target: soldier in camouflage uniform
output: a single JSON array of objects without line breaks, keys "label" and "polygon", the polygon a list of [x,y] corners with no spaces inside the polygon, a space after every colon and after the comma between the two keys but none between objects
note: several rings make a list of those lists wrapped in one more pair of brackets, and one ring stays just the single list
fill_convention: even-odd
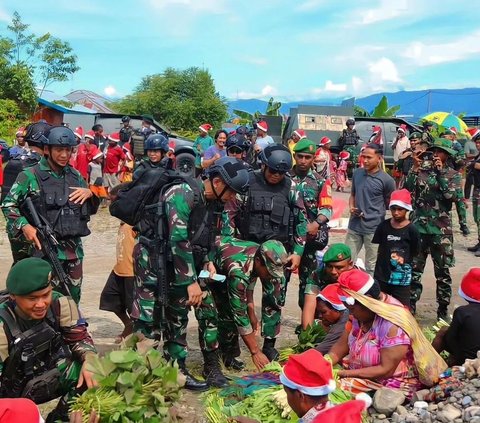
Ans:
[{"label": "soldier in camouflage uniform", "polygon": [[463,193],[461,185],[461,175],[447,164],[448,158],[456,153],[448,140],[437,138],[427,151],[433,152],[433,159],[423,160],[420,152],[415,154],[413,166],[409,173],[405,182],[405,186],[412,194],[414,210],[411,219],[420,233],[420,241],[419,254],[414,258],[411,289],[411,305],[413,312],[422,292],[421,279],[428,254],[431,254],[437,285],[436,293],[438,306],[437,313],[438,318],[446,319],[448,307],[451,297],[451,279],[449,267],[453,267],[455,262],[454,258],[453,237],[451,214],[452,203],[463,200]]},{"label": "soldier in camouflage uniform", "polygon": [[360,138],[355,128],[355,120],[352,118],[348,118],[346,122],[347,129],[343,129],[338,141],[340,149],[346,151],[350,154],[350,160],[354,169],[358,163],[358,156],[356,148],[360,139]]},{"label": "soldier in camouflage uniform", "polygon": [[322,259],[322,263],[313,270],[307,279],[305,289],[305,302],[302,311],[302,328],[305,329],[314,323],[317,295],[328,285],[337,282],[339,275],[345,271],[351,270],[354,266],[350,249],[346,244],[340,243],[336,243],[329,246]]},{"label": "soldier in camouflage uniform", "polygon": [[[307,235],[304,253],[303,253],[299,268],[299,294],[298,301],[299,307],[303,309],[304,301],[304,293],[307,279],[316,267],[316,258],[315,254],[317,250],[322,250],[328,242],[328,228],[326,224],[332,215],[331,183],[322,178],[318,173],[313,171],[312,168],[316,147],[312,140],[302,139],[295,146],[293,150],[296,163],[291,172],[292,179],[296,184],[303,198],[308,220],[307,229]],[[322,240],[320,235],[325,236]],[[323,230],[323,234],[319,233]]]},{"label": "soldier in camouflage uniform", "polygon": [[[260,244],[268,240],[274,239],[283,243],[290,254],[288,260],[291,264],[288,270],[294,271],[299,267],[306,240],[307,225],[306,212],[302,196],[296,184],[286,173],[292,168],[292,157],[289,149],[281,144],[269,145],[263,149],[259,156],[262,163],[262,169],[251,172],[250,187],[247,195],[240,198],[238,196],[226,205],[222,235],[256,242]],[[263,353],[271,360],[276,359],[275,338],[266,337],[262,349]],[[277,299],[271,297],[270,302],[274,303]]]},{"label": "soldier in camouflage uniform", "polygon": [[76,392],[76,388],[85,385],[89,388],[95,385],[92,375],[86,368],[84,364],[87,356],[96,353],[92,339],[87,330],[87,324],[73,300],[53,291],[51,283],[52,269],[49,263],[39,258],[26,258],[14,265],[7,276],[6,286],[11,298],[0,305],[0,397],[22,397],[31,399],[38,404],[63,396],[55,409],[47,418],[47,422],[62,421],[68,420],[68,402]]},{"label": "soldier in camouflage uniform", "polygon": [[26,241],[32,243],[37,250],[42,251],[36,228],[30,224],[22,207],[26,197],[31,197],[38,213],[48,221],[58,241],[57,250],[57,255],[65,271],[70,277],[68,292],[56,279],[54,283],[62,293],[70,293],[78,305],[80,300],[83,275],[83,249],[81,237],[90,234],[87,224],[91,214],[95,213],[99,204],[98,198],[93,194],[80,174],[68,164],[72,154],[76,141],[73,131],[65,127],[53,127],[48,134],[48,140],[44,150],[45,154],[39,163],[22,171],[1,205],[7,224],[7,231],[10,237],[19,238],[22,234]]},{"label": "soldier in camouflage uniform", "polygon": [[210,284],[219,313],[219,333],[220,347],[225,365],[234,369],[241,370],[244,366],[242,362],[236,358],[240,355],[238,340],[239,333],[250,352],[254,363],[258,369],[262,368],[270,361],[259,348],[255,338],[258,327],[258,321],[255,315],[253,299],[253,292],[258,276],[262,284],[262,308],[261,333],[262,337],[276,338],[280,332],[281,310],[285,300],[285,289],[286,281],[283,268],[287,261],[287,253],[283,245],[278,241],[270,240],[260,245],[252,242],[229,238],[217,238],[217,246],[213,259],[220,274],[227,275],[225,283],[214,282]]},{"label": "soldier in camouflage uniform", "polygon": [[[226,157],[220,159],[209,168],[209,178],[199,182],[197,188],[187,182],[176,184],[166,190],[162,198],[165,205],[165,213],[168,224],[169,243],[171,254],[167,263],[167,277],[170,284],[168,296],[166,341],[164,347],[166,354],[173,360],[177,360],[182,371],[186,376],[186,389],[203,390],[209,386],[222,387],[228,384],[219,367],[218,347],[217,312],[209,287],[198,279],[198,273],[203,269],[214,271],[214,265],[208,259],[208,251],[213,247],[217,228],[221,221],[222,204],[238,193],[243,193],[248,187],[248,171],[242,162],[233,158]],[[135,290],[131,317],[135,320],[134,328],[150,335],[154,327],[153,314],[158,283],[157,276],[148,256],[137,257],[134,249],[135,271]],[[189,309],[193,306],[199,326],[199,342],[204,358],[204,375],[208,384],[194,378],[186,369],[187,346],[186,335]]]}]

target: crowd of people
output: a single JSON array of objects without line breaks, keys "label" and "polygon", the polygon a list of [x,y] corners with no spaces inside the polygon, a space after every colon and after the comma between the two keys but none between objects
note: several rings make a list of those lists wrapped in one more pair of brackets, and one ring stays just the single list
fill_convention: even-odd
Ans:
[{"label": "crowd of people", "polygon": [[[310,368],[307,357],[291,356],[280,379],[305,422],[312,421],[331,406],[323,400],[330,391],[330,378],[319,370],[328,359],[327,368],[339,364],[340,388],[355,393],[371,392],[384,386],[402,390],[409,398],[416,389],[434,384],[447,366],[438,353],[448,349],[457,363],[477,355],[479,332],[471,322],[477,315],[480,294],[474,284],[479,280],[478,268],[467,273],[459,293],[471,304],[455,311],[452,326],[429,345],[414,318],[422,290],[421,281],[428,253],[432,256],[437,287],[437,318],[447,319],[452,290],[449,268],[454,266],[452,206],[465,202],[461,171],[468,168],[467,180],[473,188],[474,218],[479,227],[479,243],[470,250],[480,252],[480,154],[470,146],[459,149],[450,131],[435,139],[427,129],[407,135],[407,127],[399,127],[393,145],[395,159],[394,178],[385,169],[380,128],[373,128],[372,136],[357,154],[359,140],[352,118],[340,136],[339,163],[330,150],[331,140],[322,137],[318,145],[297,128],[286,145],[277,144],[268,134],[268,122],[258,121],[254,130],[239,126],[232,134],[220,129],[210,138],[211,124],[202,124],[195,142],[197,178],[175,173],[175,155],[167,137],[153,131],[147,117],[139,132],[145,137],[143,158],[134,164],[131,141],[134,132],[125,116],[120,132],[106,135],[98,124],[89,133],[36,121],[25,128],[7,166],[18,171],[13,182],[2,186],[2,204],[14,263],[7,278],[8,297],[0,305],[0,327],[1,393],[3,397],[25,397],[41,403],[47,398],[63,397],[47,421],[64,418],[69,398],[76,390],[96,384],[84,362],[96,350],[79,307],[82,289],[84,252],[81,238],[91,234],[87,222],[108,197],[111,214],[121,219],[118,232],[116,261],[100,297],[100,309],[114,312],[125,326],[118,341],[135,331],[151,338],[162,339],[165,357],[176,362],[186,378],[185,388],[198,391],[230,384],[221,364],[231,370],[242,370],[240,337],[258,370],[279,357],[275,343],[282,333],[281,317],[286,295],[298,297],[300,327],[306,329],[317,319],[328,333],[310,357],[320,367]],[[328,223],[333,215],[332,185],[341,191],[350,186],[348,231],[344,243],[328,244]],[[204,358],[203,381],[188,371],[187,327],[191,307],[198,322],[199,344]],[[256,316],[253,292],[258,280],[262,288],[261,317]],[[471,129],[472,141],[480,148],[480,130]],[[298,293],[289,284],[292,273],[298,273]],[[24,360],[30,345],[42,344]],[[356,162],[359,158],[350,180],[347,169]],[[365,261],[358,259],[360,249],[365,248]],[[54,256],[45,253],[53,244]]]}]

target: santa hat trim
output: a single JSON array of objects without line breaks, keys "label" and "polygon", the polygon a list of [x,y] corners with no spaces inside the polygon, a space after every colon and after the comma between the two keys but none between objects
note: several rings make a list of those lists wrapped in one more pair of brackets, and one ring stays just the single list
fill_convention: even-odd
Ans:
[{"label": "santa hat trim", "polygon": [[409,211],[411,211],[413,210],[412,206],[402,201],[398,200],[391,200],[389,204],[389,208],[393,206],[396,206],[401,207]]},{"label": "santa hat trim", "polygon": [[307,395],[314,396],[325,396],[333,392],[336,388],[336,384],[335,380],[331,379],[329,380],[328,385],[321,386],[315,387],[307,387],[296,383],[292,381],[287,377],[283,371],[280,375],[280,382],[284,385],[291,389],[298,390],[303,393]]},{"label": "santa hat trim", "polygon": [[262,124],[267,124],[264,122],[258,122],[257,124],[257,128],[265,132],[268,132],[268,127],[266,126],[262,126]]},{"label": "santa hat trim", "polygon": [[94,140],[94,136],[90,135],[92,134],[87,134],[86,133],[85,138],[88,138]]},{"label": "santa hat trim", "polygon": [[[363,295],[370,290],[374,283],[374,280],[370,275],[369,278],[365,285],[359,290],[355,292]],[[339,295],[339,298],[344,302],[351,306],[353,305],[355,301],[353,297]],[[340,286],[340,289],[345,292],[343,287]]]},{"label": "santa hat trim", "polygon": [[342,304],[335,304],[333,303],[320,293],[318,295],[317,293],[317,298],[319,298],[324,301],[329,303],[332,307],[338,311],[342,311],[346,310],[346,307]]},{"label": "santa hat trim", "polygon": [[200,130],[205,133],[208,133],[208,130],[207,130],[201,126],[199,126],[199,130]]},{"label": "santa hat trim", "polygon": [[480,301],[478,300],[476,300],[470,297],[466,294],[463,291],[461,287],[459,287],[458,292],[458,293],[461,297],[467,301],[471,302],[480,303]]},{"label": "santa hat trim", "polygon": [[298,136],[300,140],[306,138],[306,135],[304,134],[299,133],[298,129],[297,131],[296,129],[293,133]]},{"label": "santa hat trim", "polygon": [[93,160],[103,156],[103,154],[104,153],[100,152],[98,153],[95,155],[94,155],[92,159],[93,159]]}]

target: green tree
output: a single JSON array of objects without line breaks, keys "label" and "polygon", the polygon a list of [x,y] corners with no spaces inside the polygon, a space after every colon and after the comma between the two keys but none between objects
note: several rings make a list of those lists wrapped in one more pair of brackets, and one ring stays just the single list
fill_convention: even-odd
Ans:
[{"label": "green tree", "polygon": [[13,139],[13,135],[18,128],[24,124],[24,120],[20,109],[15,101],[6,99],[0,99],[0,138],[10,141]]},{"label": "green tree", "polygon": [[400,106],[395,106],[389,107],[387,98],[384,94],[379,102],[372,112],[369,112],[359,106],[354,106],[354,115],[364,117],[394,117],[399,110],[400,110]]},{"label": "green tree", "polygon": [[198,125],[207,122],[216,127],[220,127],[227,116],[227,101],[216,92],[214,82],[208,71],[194,67],[183,70],[168,68],[162,73],[144,77],[133,93],[118,101],[110,103],[113,109],[119,113],[132,114],[151,114],[157,120],[165,124],[173,130],[178,132],[187,131],[197,131]]}]

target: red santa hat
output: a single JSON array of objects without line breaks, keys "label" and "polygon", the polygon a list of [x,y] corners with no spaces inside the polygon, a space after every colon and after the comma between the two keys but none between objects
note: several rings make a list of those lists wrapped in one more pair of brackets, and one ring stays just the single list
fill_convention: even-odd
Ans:
[{"label": "red santa hat", "polygon": [[475,138],[479,137],[480,133],[480,129],[476,128],[469,128],[467,131],[470,135],[473,141]]},{"label": "red santa hat", "polygon": [[90,130],[85,134],[85,139],[90,138],[88,139],[94,140],[95,136],[95,135],[94,131]]},{"label": "red santa hat", "polygon": [[372,131],[374,135],[379,133],[380,131],[381,133],[381,127],[379,126],[373,125],[372,127]]},{"label": "red santa hat", "polygon": [[297,129],[292,133],[299,137],[300,140],[305,138],[307,137],[305,131],[302,129]]},{"label": "red santa hat", "polygon": [[1,398],[0,401],[0,423],[22,422],[25,423],[38,423],[43,422],[37,405],[29,399],[20,398],[8,399]]},{"label": "red santa hat", "polygon": [[169,151],[174,152],[175,152],[175,146],[176,148],[175,140],[174,142],[173,140],[169,142]]},{"label": "red santa hat", "polygon": [[315,349],[310,349],[300,354],[294,354],[290,356],[281,373],[280,380],[283,385],[291,389],[298,390],[306,395],[315,396],[326,396],[335,390],[336,384],[333,375],[331,363],[325,359],[321,353]]},{"label": "red santa hat", "polygon": [[262,121],[257,122],[257,128],[265,132],[268,132],[268,126],[267,122],[262,120]]},{"label": "red santa hat", "polygon": [[120,134],[117,132],[116,132],[108,135],[108,140],[112,141],[117,143],[120,142]]},{"label": "red santa hat", "polygon": [[100,150],[96,149],[98,150],[95,150],[93,155],[92,160],[94,160],[98,158],[103,156],[103,154]]},{"label": "red santa hat", "polygon": [[205,133],[207,133],[213,128],[212,125],[211,125],[207,123],[204,124],[203,124],[199,126],[199,130],[200,130]]},{"label": "red santa hat", "polygon": [[449,128],[451,132],[452,132],[456,135],[458,131],[456,127],[451,127]]},{"label": "red santa hat", "polygon": [[80,127],[76,127],[74,132],[75,136],[81,139],[83,138],[84,134],[84,132],[83,127],[79,126]]},{"label": "red santa hat", "polygon": [[458,292],[461,297],[470,302],[480,303],[480,268],[471,268],[463,277]]},{"label": "red santa hat", "polygon": [[20,127],[20,129],[19,127],[15,134],[15,136],[22,136],[23,138],[25,129],[24,127]]},{"label": "red santa hat", "polygon": [[325,287],[317,296],[317,298],[329,303],[335,310],[342,311],[347,309],[339,298],[338,293],[339,283],[333,283],[335,284],[330,284]]},{"label": "red santa hat", "polygon": [[320,141],[320,145],[323,146],[327,145],[327,144],[331,143],[331,139],[327,137],[322,137]]},{"label": "red santa hat", "polygon": [[331,407],[320,413],[318,415],[313,421],[313,423],[362,423],[363,412],[371,405],[372,401],[368,395],[364,393],[361,393],[357,395],[355,400],[351,400],[341,404]]},{"label": "red santa hat", "polygon": [[389,208],[393,206],[396,206],[401,207],[409,211],[412,211],[412,205],[411,196],[410,192],[406,189],[402,189],[400,190],[396,190],[392,192],[390,199]]},{"label": "red santa hat", "polygon": [[397,132],[403,132],[405,135],[407,127],[405,124],[401,124],[397,129]]},{"label": "red santa hat", "polygon": [[360,294],[366,294],[374,284],[374,279],[367,273],[361,270],[357,269],[354,269],[344,272],[339,276],[338,281],[339,286],[337,292],[340,299],[341,300],[349,305],[354,305],[354,298],[349,296],[349,294],[343,289],[348,289],[356,292]]},{"label": "red santa hat", "polygon": [[350,153],[347,151],[341,151],[339,154],[339,158],[344,160],[348,160],[350,157]]}]

